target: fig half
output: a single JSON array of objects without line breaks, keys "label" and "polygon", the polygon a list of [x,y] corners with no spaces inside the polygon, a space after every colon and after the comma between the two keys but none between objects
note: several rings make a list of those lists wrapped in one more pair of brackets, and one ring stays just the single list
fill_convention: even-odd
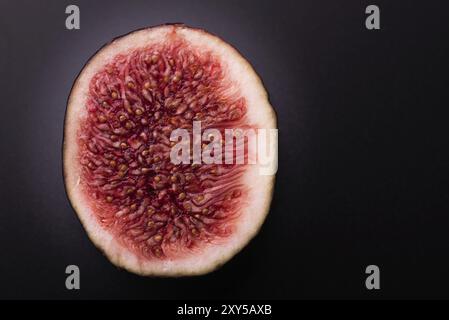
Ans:
[{"label": "fig half", "polygon": [[[93,243],[100,248],[113,264],[141,275],[174,276],[205,274],[229,260],[255,236],[269,211],[275,174],[261,174],[262,163],[249,163],[249,147],[244,147],[240,157],[236,152],[239,142],[250,141],[244,130],[276,129],[276,117],[261,81],[249,63],[232,47],[219,38],[204,31],[180,25],[165,25],[136,31],[112,41],[96,53],[85,66],[74,83],[68,102],[64,129],[63,158],[66,191],[73,207]],[[228,150],[222,143],[229,128],[236,128]],[[174,148],[188,153],[182,162],[173,160]],[[186,133],[191,140],[187,142],[173,136],[175,130]],[[211,156],[215,161],[198,161],[197,154]],[[277,139],[270,139],[270,150],[277,150]],[[220,161],[218,156],[230,153],[229,161]],[[201,132],[195,136],[195,127],[199,124]],[[240,141],[238,132],[244,132],[244,139]]]}]

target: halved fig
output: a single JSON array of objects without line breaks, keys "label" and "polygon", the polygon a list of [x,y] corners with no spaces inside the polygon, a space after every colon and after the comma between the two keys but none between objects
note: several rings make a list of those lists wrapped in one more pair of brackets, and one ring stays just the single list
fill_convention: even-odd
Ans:
[{"label": "halved fig", "polygon": [[[276,129],[276,118],[261,81],[247,61],[232,47],[217,37],[204,31],[180,25],[165,25],[136,31],[115,40],[105,46],[91,58],[74,83],[68,102],[65,121],[63,160],[66,190],[72,205],[91,239],[115,265],[141,275],[174,276],[203,274],[211,271],[231,258],[255,236],[269,211],[275,174],[260,174],[261,163],[237,162],[237,136],[231,139],[232,162],[175,162],[171,157],[173,148],[182,142],[173,141],[173,130],[184,129],[192,139],[187,159],[192,161],[195,152],[210,150],[210,145],[223,141],[226,128]],[[195,121],[201,124],[201,133],[213,128],[224,136],[209,138],[208,143],[195,141],[193,129]],[[248,149],[244,147],[243,160],[248,160]],[[276,149],[278,143],[272,139],[269,147]],[[209,153],[215,157],[224,146]]]}]

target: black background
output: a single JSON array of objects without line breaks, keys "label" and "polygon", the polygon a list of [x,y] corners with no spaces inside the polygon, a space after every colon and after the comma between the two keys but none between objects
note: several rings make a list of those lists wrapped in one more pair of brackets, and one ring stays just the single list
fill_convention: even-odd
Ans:
[{"label": "black background", "polygon": [[[2,1],[0,5],[0,139],[1,143],[0,260],[0,298],[254,298],[449,298],[449,204],[448,55],[449,15],[442,1],[235,1],[78,1]],[[236,47],[253,65],[264,81],[278,115],[279,130],[279,167],[272,209],[259,235],[237,256],[216,272],[200,277],[172,279],[143,278],[115,268],[89,241],[66,197],[62,176],[61,151],[65,105],[72,83],[88,58],[112,38],[139,28],[167,22],[182,22],[215,33]],[[365,7],[373,3],[379,5],[381,12],[381,31],[368,31],[365,27]],[[65,30],[65,6],[76,3],[81,9],[81,31]],[[375,264],[381,268],[381,291],[368,291],[365,287],[365,266]],[[81,268],[81,291],[65,290],[65,266],[76,264]]]}]

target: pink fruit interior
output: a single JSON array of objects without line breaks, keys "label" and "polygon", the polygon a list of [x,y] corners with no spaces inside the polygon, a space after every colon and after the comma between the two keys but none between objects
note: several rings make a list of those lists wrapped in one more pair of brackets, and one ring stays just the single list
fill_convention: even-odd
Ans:
[{"label": "pink fruit interior", "polygon": [[173,44],[147,47],[133,50],[126,54],[117,56],[91,79],[86,107],[89,115],[81,122],[78,133],[79,157],[81,168],[81,186],[101,226],[113,234],[125,246],[144,259],[163,259],[176,257],[191,250],[200,250],[206,243],[222,241],[232,235],[239,212],[248,194],[241,180],[246,165],[209,165],[173,164],[170,160],[170,150],[174,143],[169,140],[172,129],[183,128],[192,131],[193,120],[200,120],[203,131],[208,128],[218,128],[224,134],[224,128],[241,128],[247,126],[245,99],[229,90],[231,86],[217,57],[210,53],[199,53],[179,40]]}]

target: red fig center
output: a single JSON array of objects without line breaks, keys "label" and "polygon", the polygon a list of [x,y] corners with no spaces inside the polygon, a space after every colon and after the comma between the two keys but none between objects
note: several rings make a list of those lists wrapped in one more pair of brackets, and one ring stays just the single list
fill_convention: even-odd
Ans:
[{"label": "red fig center", "polygon": [[171,132],[179,127],[192,133],[193,121],[201,121],[202,131],[213,127],[223,133],[226,128],[237,128],[247,126],[245,99],[233,92],[219,59],[210,52],[201,52],[180,40],[169,44],[148,46],[118,55],[91,79],[87,101],[87,115],[82,121],[77,134],[78,138],[82,188],[100,225],[112,233],[127,247],[139,256],[148,259],[166,259],[189,250],[201,250],[201,244],[221,241],[231,235],[247,191],[241,179],[246,166],[239,164],[174,164],[170,158],[170,151],[175,142],[169,140]]}]

